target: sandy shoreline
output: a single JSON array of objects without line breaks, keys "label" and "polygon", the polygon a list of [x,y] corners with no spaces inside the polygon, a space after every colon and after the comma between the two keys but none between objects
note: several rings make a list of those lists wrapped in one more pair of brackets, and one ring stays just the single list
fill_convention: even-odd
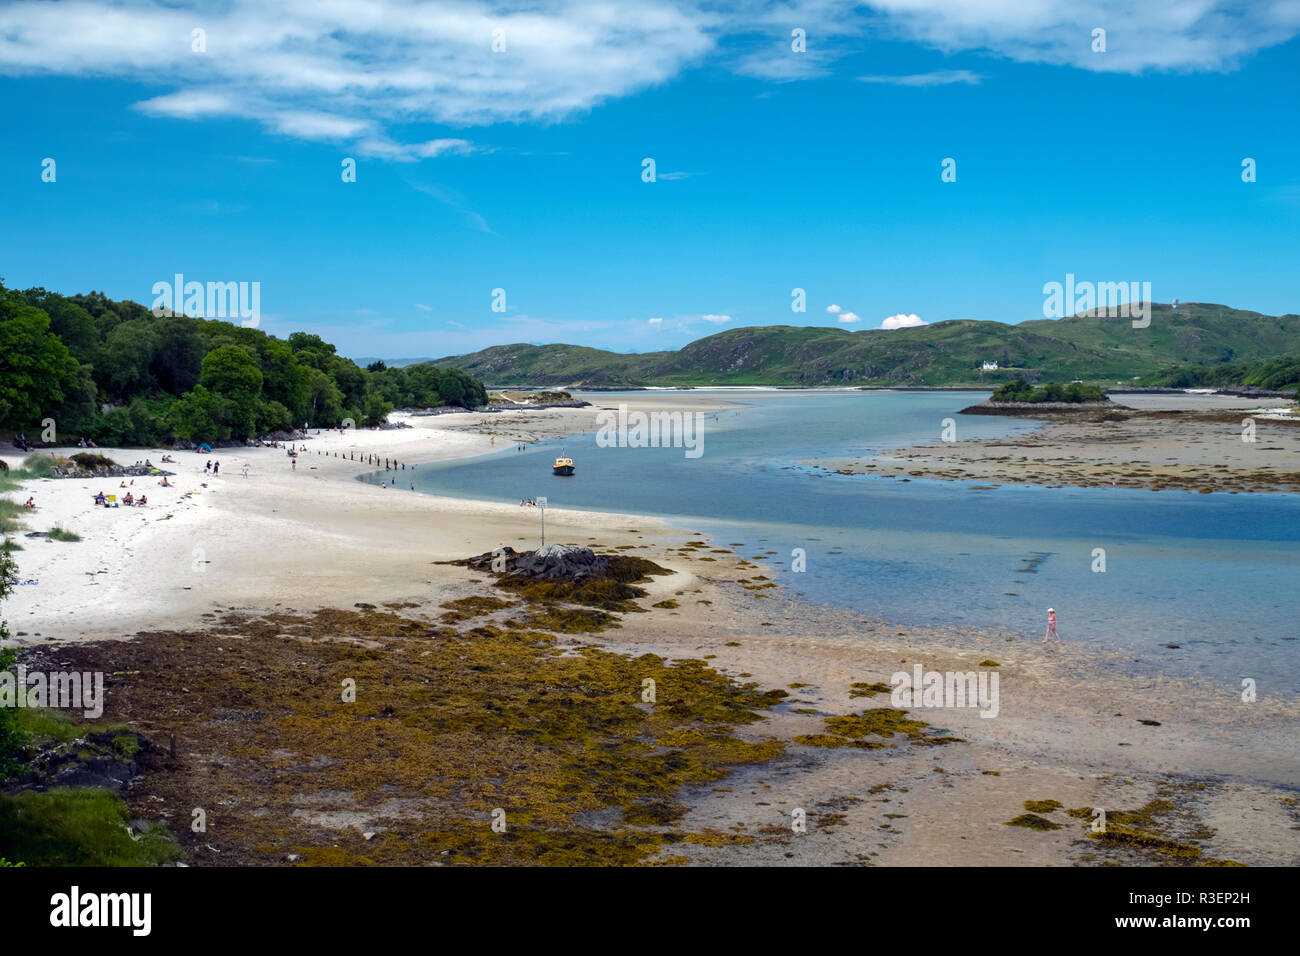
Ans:
[{"label": "sandy shoreline", "polygon": [[[790,691],[788,701],[743,734],[787,741],[785,757],[739,769],[720,786],[688,792],[685,827],[755,834],[752,844],[694,848],[691,860],[714,863],[939,865],[1143,862],[1088,841],[1083,823],[1055,812],[1062,828],[1045,833],[1004,825],[1030,800],[1056,799],[1066,807],[1139,808],[1163,793],[1199,823],[1204,856],[1260,865],[1300,862],[1300,824],[1294,809],[1300,780],[1294,734],[1300,703],[1267,695],[1247,705],[1235,690],[1142,676],[1099,679],[1089,666],[1093,651],[1068,645],[1046,651],[1028,635],[906,630],[832,610],[803,606],[756,584],[762,571],[720,541],[704,549],[682,548],[695,534],[657,518],[551,510],[547,538],[646,556],[677,573],[653,580],[644,604],[673,600],[679,607],[625,615],[619,628],[581,638],[584,643],[628,652],[701,659],[732,677]],[[230,610],[302,611],[410,601],[413,615],[436,615],[437,604],[484,591],[462,568],[436,563],[507,546],[535,547],[538,515],[511,502],[497,504],[429,496],[352,480],[364,468],[333,453],[387,454],[409,464],[488,453],[504,445],[592,429],[601,406],[715,410],[719,401],[688,393],[623,395],[587,408],[412,419],[413,429],[313,434],[294,472],[281,449],[220,449],[221,477],[203,475],[208,456],[174,452],[175,490],[138,477],[133,488],[151,498],[146,509],[90,507],[97,490],[123,493],[107,480],[28,481],[17,500],[33,494],[42,509],[26,520],[31,531],[61,524],[84,537],[74,544],[18,537],[20,578],[40,583],[20,586],[3,610],[20,647],[127,637],[141,631],[192,628]],[[946,746],[901,745],[894,749],[806,746],[791,738],[821,733],[824,719],[886,704],[885,697],[851,698],[850,684],[886,681],[896,670],[973,670],[997,660],[1003,701],[998,719],[984,719],[972,708],[912,713],[966,741]],[[120,463],[161,458],[161,450],[103,450]],[[790,810],[799,807],[820,822],[798,836],[789,831]],[[1260,424],[1260,446],[1282,443]]]}]

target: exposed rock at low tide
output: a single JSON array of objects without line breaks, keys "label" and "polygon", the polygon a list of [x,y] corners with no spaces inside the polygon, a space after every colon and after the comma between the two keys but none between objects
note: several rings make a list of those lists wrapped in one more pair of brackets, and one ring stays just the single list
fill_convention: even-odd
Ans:
[{"label": "exposed rock at low tide", "polygon": [[576,581],[588,576],[607,574],[610,568],[610,558],[596,554],[591,548],[573,545],[555,544],[532,551],[520,553],[507,546],[495,552],[488,552],[469,559],[467,563],[473,569],[484,572],[504,573],[536,580],[559,581]]}]

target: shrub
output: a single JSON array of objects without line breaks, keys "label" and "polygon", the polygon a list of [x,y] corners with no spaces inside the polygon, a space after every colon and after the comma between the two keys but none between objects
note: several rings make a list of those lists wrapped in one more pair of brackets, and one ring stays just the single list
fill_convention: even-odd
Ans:
[{"label": "shrub", "polygon": [[116,462],[105,456],[94,453],[85,452],[72,455],[70,459],[83,469],[88,471],[92,471],[98,468],[106,468],[115,466]]}]

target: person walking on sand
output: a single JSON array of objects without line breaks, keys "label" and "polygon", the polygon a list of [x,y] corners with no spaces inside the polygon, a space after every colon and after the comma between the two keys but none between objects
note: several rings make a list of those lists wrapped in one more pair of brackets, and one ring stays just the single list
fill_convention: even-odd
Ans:
[{"label": "person walking on sand", "polygon": [[291,458],[291,471],[296,472],[296,458]]},{"label": "person walking on sand", "polygon": [[247,480],[249,470],[248,465],[244,465],[242,471],[243,477]]},{"label": "person walking on sand", "polygon": [[1062,642],[1057,631],[1057,618],[1054,609],[1049,607],[1047,626],[1042,644],[1047,646],[1049,638],[1054,636],[1058,645]]}]

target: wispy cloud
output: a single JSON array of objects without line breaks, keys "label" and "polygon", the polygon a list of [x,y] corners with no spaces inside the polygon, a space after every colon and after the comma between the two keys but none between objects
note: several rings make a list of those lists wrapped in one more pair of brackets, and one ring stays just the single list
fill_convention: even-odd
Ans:
[{"label": "wispy cloud", "polygon": [[453,209],[461,215],[469,226],[477,231],[493,235],[497,235],[488,225],[486,221],[480,214],[469,208],[464,197],[456,191],[439,185],[408,181],[407,185],[419,192],[424,194]]},{"label": "wispy cloud", "polygon": [[[1123,0],[1035,0],[1013,4],[1000,0],[871,0],[870,6],[887,32],[950,54],[965,51],[985,51],[1017,61],[1065,65],[1098,72],[1139,73],[1150,70],[1181,70],[1216,71],[1235,68],[1241,59],[1261,49],[1285,42],[1300,32],[1300,5],[1290,0],[1249,3],[1221,0],[1151,0],[1136,4]],[[1092,30],[1100,28],[1107,32],[1106,52],[1093,52]]]},{"label": "wispy cloud", "polygon": [[984,79],[982,75],[966,70],[945,70],[926,73],[903,75],[866,75],[858,77],[861,82],[916,87],[926,87],[956,84],[976,85]]},{"label": "wispy cloud", "polygon": [[[1258,50],[1288,41],[1300,32],[1298,0],[1144,0],[1036,0],[1014,3],[998,0],[680,0],[369,0],[365,3],[307,0],[67,0],[19,0],[0,5],[0,75],[124,79],[167,91],[136,104],[147,115],[200,121],[221,116],[250,119],[279,135],[351,145],[364,155],[401,162],[447,156],[478,148],[459,138],[406,142],[395,130],[408,124],[433,123],[459,128],[503,122],[550,122],[582,114],[606,102],[670,81],[706,61],[773,83],[823,76],[869,32],[950,54],[970,53],[1105,72],[1228,70]],[[864,82],[916,86],[978,83],[980,75],[961,69],[893,76],[869,75]],[[1091,33],[1099,26],[1109,34],[1106,53],[1092,52]],[[791,30],[805,32],[804,51],[795,50]],[[493,52],[493,31],[504,38],[505,50]],[[204,46],[196,51],[193,30],[204,30]]]}]

